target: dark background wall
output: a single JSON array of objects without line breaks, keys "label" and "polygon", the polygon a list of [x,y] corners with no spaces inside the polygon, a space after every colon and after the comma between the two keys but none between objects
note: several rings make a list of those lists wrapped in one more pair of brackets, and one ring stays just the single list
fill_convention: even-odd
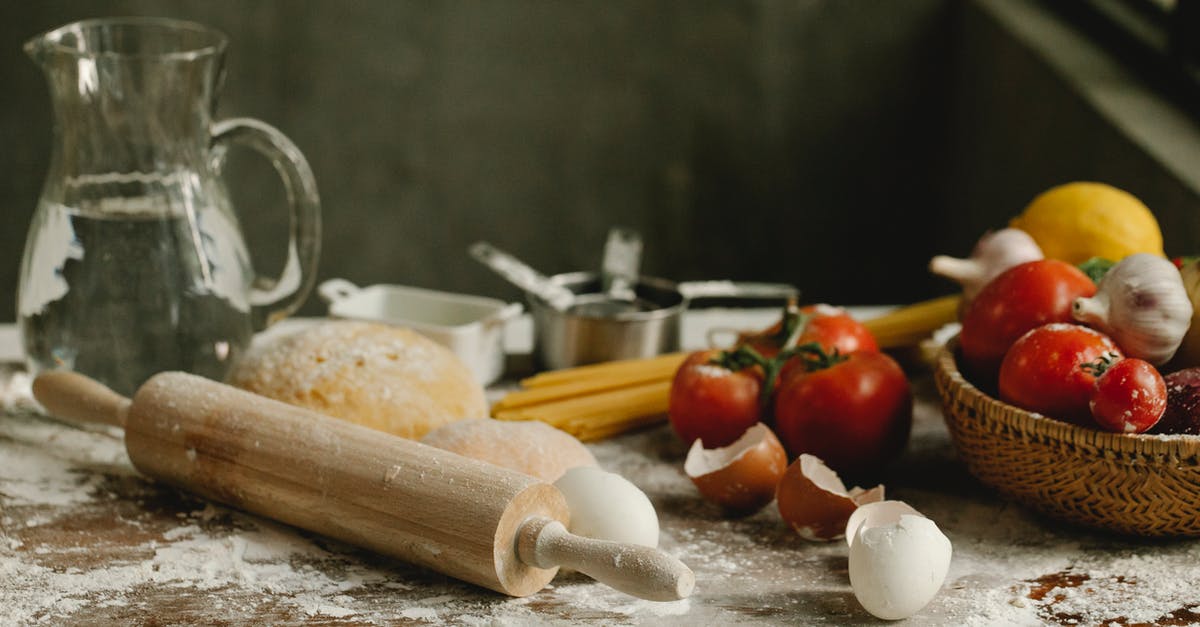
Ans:
[{"label": "dark background wall", "polygon": [[[1133,139],[1125,126],[1155,126],[1174,121],[1154,119],[1155,111],[1125,106],[1116,120],[1092,102],[1096,91],[1122,95],[1124,102],[1138,103],[1134,93],[1147,88],[1131,69],[1104,57],[1103,48],[1090,41],[1080,45],[1077,32],[1070,39],[1054,34],[1058,28],[1070,28],[1070,23],[1026,0],[975,0],[956,15],[953,69],[950,76],[951,94],[943,165],[934,203],[944,207],[944,222],[935,225],[935,240],[957,253],[966,254],[976,235],[1019,212],[1038,192],[1064,182],[1079,180],[1102,181],[1129,191],[1151,208],[1160,223],[1168,255],[1194,255],[1200,251],[1200,190],[1171,173],[1173,169]],[[1200,118],[1193,116],[1189,129],[1185,114],[1173,145],[1160,145],[1156,148],[1183,154],[1195,151],[1200,138]],[[1057,28],[1036,27],[1023,30],[1039,34],[1030,41],[1016,36],[1004,22],[1022,18],[1053,23]],[[1048,61],[1049,57],[1082,59],[1067,71]]]},{"label": "dark background wall", "polygon": [[[297,2],[85,0],[6,4],[0,8],[0,73],[7,90],[0,102],[0,216],[0,320],[10,320],[21,249],[50,151],[50,105],[40,72],[20,51],[23,40],[80,17],[135,14],[189,18],[214,26],[231,38],[219,117],[256,116],[282,129],[305,151],[319,182],[325,223],[320,278],[343,277],[359,283],[398,283],[514,298],[518,293],[465,256],[468,243],[487,238],[549,273],[595,267],[611,224],[638,227],[647,241],[645,272],[675,279],[728,278],[793,282],[808,299],[848,304],[915,301],[950,289],[924,271],[928,257],[939,252],[965,253],[983,229],[998,227],[1044,187],[1080,177],[1112,181],[1177,214],[1193,198],[1131,172],[1047,136],[1060,129],[1083,138],[1106,132],[1107,156],[1119,163],[1139,156],[1064,84],[969,2],[930,0],[651,2]],[[283,202],[269,167],[248,155],[234,159],[233,193],[256,259],[267,273],[277,270],[282,254]],[[323,311],[314,297],[303,312]]]},{"label": "dark background wall", "polygon": [[[928,163],[943,128],[949,6],[940,0],[844,2],[356,2],[112,1],[8,3],[0,11],[0,68],[8,93],[1,101],[0,200],[6,226],[0,239],[0,319],[12,319],[12,293],[26,226],[38,195],[50,146],[48,99],[39,70],[20,52],[25,38],[86,15],[150,14],[194,19],[217,27],[231,38],[220,116],[258,116],[283,130],[303,149],[316,173],[324,205],[322,277],[341,276],[360,283],[389,282],[512,297],[517,293],[465,255],[468,243],[486,238],[549,273],[595,267],[610,224],[639,227],[647,242],[646,272],[675,279],[729,278],[794,281],[812,298],[836,301],[896,302],[912,295],[903,285],[927,286],[922,265],[932,242],[919,224],[935,219],[927,200],[935,181]],[[270,168],[246,156],[235,163],[254,174],[240,178],[235,196],[253,247],[267,269],[278,265],[282,210]],[[915,242],[896,246],[896,228],[914,233]]]}]

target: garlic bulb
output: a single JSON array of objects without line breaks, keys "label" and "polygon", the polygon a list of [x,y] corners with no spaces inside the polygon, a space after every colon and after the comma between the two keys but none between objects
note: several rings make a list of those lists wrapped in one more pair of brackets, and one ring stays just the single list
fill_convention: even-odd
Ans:
[{"label": "garlic bulb", "polygon": [[977,243],[968,259],[961,259],[943,255],[935,256],[930,263],[930,270],[935,274],[949,278],[962,285],[964,298],[969,301],[991,280],[1006,270],[1022,263],[1044,259],[1043,253],[1032,237],[1022,230],[1011,228],[1007,228],[985,234]]},{"label": "garlic bulb", "polygon": [[1192,304],[1178,270],[1168,259],[1145,253],[1138,253],[1127,257],[1111,268],[1100,282],[1093,298],[1078,298],[1074,301],[1072,315],[1076,320],[1110,335],[1127,356],[1143,359],[1158,366],[1171,359],[1189,328],[1193,311]]}]

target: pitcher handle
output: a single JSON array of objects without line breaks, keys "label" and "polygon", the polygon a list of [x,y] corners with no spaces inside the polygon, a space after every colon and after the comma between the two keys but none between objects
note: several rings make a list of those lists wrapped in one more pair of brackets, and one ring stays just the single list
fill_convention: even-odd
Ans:
[{"label": "pitcher handle", "polygon": [[285,318],[298,308],[311,291],[315,283],[320,243],[320,203],[315,180],[308,163],[298,148],[280,131],[259,120],[247,118],[230,118],[213,125],[211,158],[214,171],[220,172],[229,146],[237,145],[251,148],[269,159],[282,180],[290,207],[289,241],[286,261],[281,275],[277,279],[256,274],[249,295],[255,329],[260,330]]}]

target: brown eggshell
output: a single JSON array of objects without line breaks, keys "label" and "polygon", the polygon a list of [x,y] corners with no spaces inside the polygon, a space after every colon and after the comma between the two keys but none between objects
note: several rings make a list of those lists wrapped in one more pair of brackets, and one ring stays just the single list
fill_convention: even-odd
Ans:
[{"label": "brown eggshell", "polygon": [[774,433],[764,424],[760,423],[751,427],[736,441],[725,447],[705,449],[700,439],[694,442],[685,461],[684,469],[704,498],[721,506],[732,513],[746,514],[759,510],[774,498],[776,487],[787,466],[786,452]]},{"label": "brown eggshell", "polygon": [[860,505],[883,500],[885,488],[881,485],[865,490],[856,487],[847,492],[844,484],[835,472],[828,468],[821,459],[812,455],[801,454],[788,468],[778,485],[776,497],[781,517],[805,540],[826,541],[837,539],[844,535],[848,519]]}]

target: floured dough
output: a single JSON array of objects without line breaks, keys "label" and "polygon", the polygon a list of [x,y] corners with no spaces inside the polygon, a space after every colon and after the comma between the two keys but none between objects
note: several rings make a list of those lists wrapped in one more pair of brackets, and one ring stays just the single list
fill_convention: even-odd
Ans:
[{"label": "floured dough", "polygon": [[463,363],[450,350],[408,329],[375,323],[348,321],[329,321],[255,344],[241,359],[230,376],[230,384],[264,396],[415,440],[441,425],[462,419],[488,415],[483,390]]},{"label": "floured dough", "polygon": [[551,482],[557,481],[569,468],[586,465],[597,465],[594,456],[582,443],[570,434],[538,421],[503,421],[488,418],[464,420],[445,425],[427,434],[421,441],[426,444],[518,471]]}]

